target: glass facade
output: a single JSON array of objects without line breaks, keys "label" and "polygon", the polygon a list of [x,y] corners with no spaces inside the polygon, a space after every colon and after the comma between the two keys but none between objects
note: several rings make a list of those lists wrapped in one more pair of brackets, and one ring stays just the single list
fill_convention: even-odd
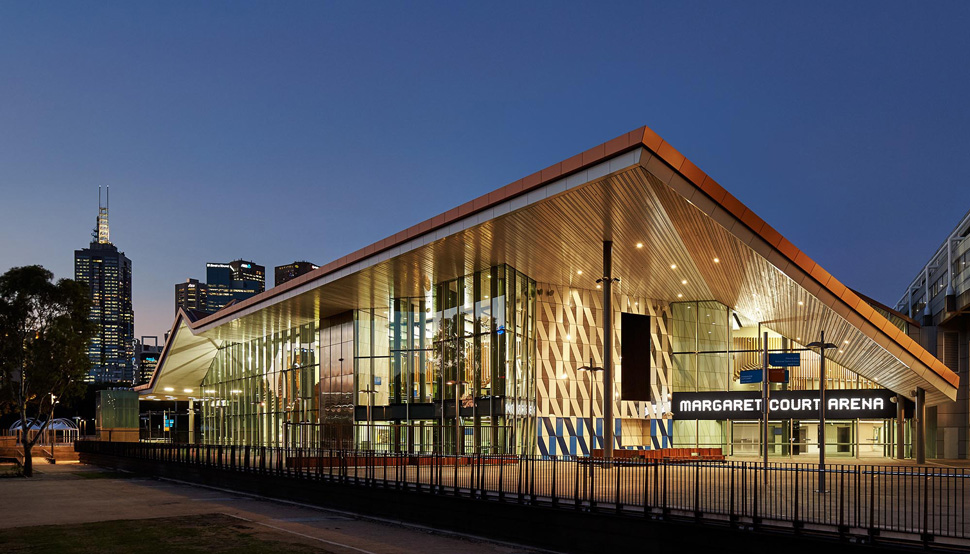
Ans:
[{"label": "glass facade", "polygon": [[[357,447],[409,452],[484,453],[523,452],[535,447],[535,282],[510,267],[502,265],[427,287],[425,296],[393,299],[387,309],[358,310],[355,320],[356,343]],[[456,427],[456,405],[460,416]]]},{"label": "glass facade", "polygon": [[[789,382],[770,384],[770,390],[817,390],[819,386],[819,356],[800,344],[747,319],[717,301],[671,303],[672,391],[680,392],[761,391],[762,383],[741,384],[741,371],[762,369],[763,333],[768,332],[768,352],[799,352],[800,366],[789,368]],[[689,447],[721,447],[727,454],[757,456],[761,451],[761,426],[759,421],[697,420],[675,419],[673,423],[674,445]],[[891,451],[895,425],[893,420],[862,421],[858,420],[832,421],[826,420],[826,455],[885,457]],[[769,455],[788,456],[806,453],[817,455],[818,421],[779,420],[769,422]],[[878,385],[831,361],[826,362],[826,389],[876,389]]]},{"label": "glass facade", "polygon": [[363,309],[244,342],[223,344],[203,381],[203,440],[208,443],[298,447],[315,446],[409,452],[481,453],[532,452],[536,445],[535,344],[536,282],[504,264],[438,284],[426,283],[424,296],[390,299],[386,307]]},{"label": "glass facade", "polygon": [[318,385],[320,381],[319,351],[317,326],[312,323],[245,342],[227,344],[220,348],[202,384],[204,396],[202,433],[204,442],[216,444],[244,444],[266,446],[308,447],[320,445]]}]

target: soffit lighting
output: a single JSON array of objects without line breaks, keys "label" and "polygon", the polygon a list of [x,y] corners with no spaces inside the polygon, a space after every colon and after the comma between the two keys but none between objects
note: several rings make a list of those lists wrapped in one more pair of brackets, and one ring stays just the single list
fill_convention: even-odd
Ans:
[{"label": "soffit lighting", "polygon": [[677,267],[677,265],[675,264],[671,264],[670,267],[672,269],[676,269]]},{"label": "soffit lighting", "polygon": [[719,258],[715,257],[713,260],[714,263],[719,263]]},{"label": "soffit lighting", "polygon": [[636,244],[636,248],[643,248],[643,243],[639,242],[637,243]]},{"label": "soffit lighting", "polygon": [[583,273],[583,271],[581,270],[577,270],[577,275],[582,275]]}]

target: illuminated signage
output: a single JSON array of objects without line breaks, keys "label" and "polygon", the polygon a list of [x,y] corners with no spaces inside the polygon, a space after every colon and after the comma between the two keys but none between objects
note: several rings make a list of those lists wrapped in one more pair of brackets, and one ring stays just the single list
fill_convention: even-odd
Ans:
[{"label": "illuminated signage", "polygon": [[[672,393],[672,410],[676,419],[687,420],[760,419],[763,404],[760,391],[730,392]],[[826,390],[826,417],[834,419],[886,419],[896,417],[896,394],[887,390]],[[820,401],[818,391],[805,391],[772,391],[769,396],[769,417],[773,419],[818,419]]]}]

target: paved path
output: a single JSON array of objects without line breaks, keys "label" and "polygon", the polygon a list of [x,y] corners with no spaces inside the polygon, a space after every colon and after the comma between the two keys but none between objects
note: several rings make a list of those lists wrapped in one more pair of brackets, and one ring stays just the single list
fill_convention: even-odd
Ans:
[{"label": "paved path", "polygon": [[244,495],[175,482],[128,476],[81,464],[35,466],[36,478],[3,478],[0,482],[0,528],[46,525],[73,524],[114,520],[213,514],[219,513],[244,519],[282,534],[289,534],[320,542],[322,547],[335,552],[386,554],[417,552],[432,554],[437,553],[506,554],[539,552],[529,548],[489,542],[469,537],[356,517],[351,514],[256,498]]}]

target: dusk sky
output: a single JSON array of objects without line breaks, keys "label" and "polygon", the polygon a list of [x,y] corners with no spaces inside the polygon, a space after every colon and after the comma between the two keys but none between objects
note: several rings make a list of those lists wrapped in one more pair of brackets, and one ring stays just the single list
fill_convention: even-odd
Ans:
[{"label": "dusk sky", "polygon": [[271,268],[300,258],[323,264],[641,125],[649,126],[848,286],[891,306],[970,206],[970,3],[831,2],[657,3],[478,3],[252,2],[0,2],[0,271],[26,264],[42,264],[60,277],[73,277],[73,250],[87,246],[97,213],[98,185],[111,185],[111,240],[133,260],[136,335],[162,335],[174,321],[174,284],[190,277],[205,279],[204,263],[245,258]]}]

